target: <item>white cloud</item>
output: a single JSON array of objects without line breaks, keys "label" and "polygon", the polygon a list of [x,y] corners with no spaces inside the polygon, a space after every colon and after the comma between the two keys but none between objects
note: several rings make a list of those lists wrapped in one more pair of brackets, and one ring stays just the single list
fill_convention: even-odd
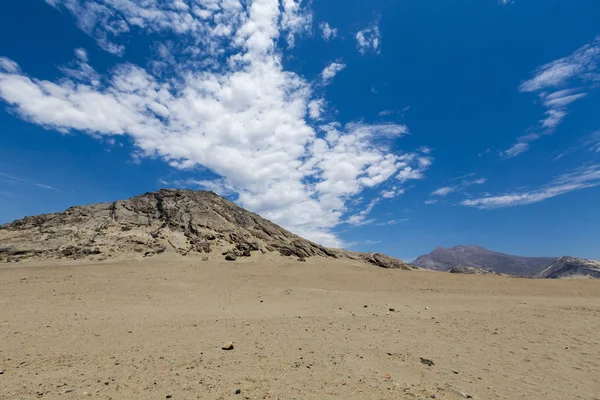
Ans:
[{"label": "white cloud", "polygon": [[568,106],[587,95],[584,90],[596,87],[595,80],[600,61],[600,35],[590,43],[577,50],[572,54],[549,63],[537,68],[532,78],[522,83],[518,89],[522,92],[530,92],[537,93],[546,109],[545,116],[540,122],[539,126],[534,129],[540,132],[536,137],[529,140],[518,139],[509,149],[500,153],[503,157],[508,158],[514,157],[528,150],[532,142],[546,135],[552,134],[568,114]]},{"label": "white cloud", "polygon": [[[480,178],[473,180],[464,180],[458,184],[443,187],[438,189],[431,193],[432,196],[444,197],[452,193],[464,191],[467,188],[474,185],[481,185],[486,183],[486,178]],[[470,174],[463,177],[468,177],[473,176],[473,174]]]},{"label": "white cloud", "polygon": [[346,222],[351,225],[357,226],[361,226],[371,224],[375,222],[375,219],[366,219],[374,207],[379,201],[379,199],[374,199],[369,203],[365,209],[360,212],[349,217]]},{"label": "white cloud", "polygon": [[288,32],[286,39],[289,47],[294,47],[295,43],[295,36],[310,31],[312,24],[312,14],[307,7],[302,7],[301,3],[305,0],[282,0],[283,4],[283,11],[281,23],[281,27]]},{"label": "white cloud", "polygon": [[510,158],[514,157],[520,154],[529,150],[530,146],[529,142],[524,142],[518,141],[512,145],[509,149],[500,153],[503,157]]},{"label": "white cloud", "polygon": [[446,196],[451,193],[456,191],[458,187],[454,186],[449,186],[447,187],[443,187],[432,192],[432,195],[437,196]]},{"label": "white cloud", "polygon": [[395,225],[399,223],[408,221],[411,219],[409,218],[403,218],[405,219],[395,220],[391,220],[384,222],[375,224],[378,226],[390,226]]},{"label": "white cloud", "polygon": [[346,65],[340,62],[333,62],[322,71],[321,76],[323,83],[326,84],[330,83],[331,81],[337,74],[338,73],[346,68]]},{"label": "white cloud", "polygon": [[325,100],[323,99],[317,99],[309,102],[308,106],[310,119],[311,118],[315,120],[320,120],[324,109],[325,104]]},{"label": "white cloud", "polygon": [[439,201],[436,199],[427,199],[429,200],[425,200],[424,203],[425,204],[430,205],[435,204]]},{"label": "white cloud", "polygon": [[393,186],[392,188],[388,190],[384,190],[380,193],[383,198],[388,199],[394,198],[401,195],[405,193],[405,189],[397,187],[398,186]]},{"label": "white cloud", "polygon": [[465,206],[473,207],[483,209],[489,209],[529,204],[535,203],[574,191],[597,186],[600,186],[600,165],[596,164],[579,168],[571,172],[562,175],[556,178],[548,184],[535,189],[523,192],[516,192],[494,196],[487,196],[473,199],[465,200],[460,203]]},{"label": "white cloud", "polygon": [[9,59],[5,57],[0,57],[0,71],[4,71],[8,73],[18,73],[20,72],[20,68],[18,64],[12,60]]},{"label": "white cloud", "polygon": [[[237,0],[170,3],[164,2],[119,0],[82,2],[75,0],[47,0],[50,4],[73,12],[81,29],[98,40],[104,48],[108,42],[120,47],[120,37],[133,29],[142,33],[168,32],[178,37],[177,43],[167,47],[162,55],[174,60],[167,68],[145,68],[125,62],[116,66],[106,75],[93,80],[80,53],[73,67],[69,67],[64,78],[54,81],[35,79],[13,68],[0,73],[0,96],[18,116],[47,128],[64,132],[79,131],[97,137],[129,136],[136,148],[133,156],[140,161],[144,157],[159,158],[174,168],[191,171],[201,165],[219,177],[213,189],[225,188],[237,194],[241,205],[301,235],[325,245],[338,246],[344,244],[332,231],[349,213],[347,204],[366,188],[373,188],[395,178],[400,184],[410,179],[422,179],[432,160],[417,153],[393,153],[387,142],[408,133],[407,126],[399,124],[330,123],[314,128],[308,121],[310,117],[321,117],[322,108],[311,84],[298,74],[283,69],[278,43],[280,38],[304,25],[291,16],[302,13],[295,5],[274,0],[256,0],[245,7]],[[281,11],[291,13],[285,23]]]},{"label": "white cloud", "polygon": [[326,22],[322,22],[319,26],[322,32],[322,36],[325,41],[328,41],[338,36],[338,30],[335,28],[331,28],[329,24]]},{"label": "white cloud", "polygon": [[357,42],[357,48],[361,55],[365,55],[369,51],[379,54],[380,52],[381,36],[379,28],[375,23],[374,25],[358,32],[355,37]]}]

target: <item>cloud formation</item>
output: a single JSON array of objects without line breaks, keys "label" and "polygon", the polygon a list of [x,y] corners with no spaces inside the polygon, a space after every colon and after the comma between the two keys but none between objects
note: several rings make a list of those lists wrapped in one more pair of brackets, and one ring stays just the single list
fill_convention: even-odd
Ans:
[{"label": "cloud formation", "polygon": [[476,185],[481,185],[488,181],[484,178],[480,178],[473,180],[464,180],[458,184],[442,187],[438,189],[431,193],[431,197],[432,196],[444,197],[452,193],[460,192],[471,186]]},{"label": "cloud formation", "polygon": [[515,206],[535,203],[574,191],[586,188],[595,187],[600,185],[600,164],[595,164],[581,167],[571,172],[559,176],[546,185],[531,190],[520,192],[515,192],[499,195],[465,200],[460,203],[461,205],[483,209],[490,209]]},{"label": "cloud formation", "polygon": [[340,62],[333,62],[322,71],[321,76],[323,83],[326,84],[330,83],[331,81],[337,74],[338,73],[346,68],[346,65]]},{"label": "cloud formation", "polygon": [[361,55],[365,55],[369,51],[379,54],[380,52],[381,36],[379,28],[376,23],[370,27],[356,33],[357,48]]},{"label": "cloud formation", "polygon": [[335,28],[330,27],[330,25],[326,22],[322,22],[319,26],[322,32],[322,36],[325,41],[328,41],[338,36],[338,30]]},{"label": "cloud formation", "polygon": [[568,114],[568,106],[587,95],[586,91],[595,88],[600,77],[600,35],[590,43],[583,46],[570,55],[538,67],[531,78],[520,85],[519,90],[523,93],[534,93],[539,96],[541,103],[546,109],[544,117],[537,126],[529,128],[530,133],[520,137],[516,141],[510,148],[499,153],[506,158],[512,158],[528,150],[533,142],[546,135],[552,134]]},{"label": "cloud formation", "polygon": [[343,123],[321,120],[326,103],[315,94],[314,85],[296,73],[283,69],[278,42],[283,37],[289,47],[297,35],[306,30],[310,13],[298,0],[255,0],[250,3],[237,0],[163,1],[98,0],[94,1],[64,0],[46,0],[49,4],[73,13],[79,27],[109,52],[124,54],[126,49],[118,39],[133,29],[149,35],[167,31],[180,39],[176,44],[164,42],[147,68],[126,62],[116,65],[107,76],[101,76],[90,66],[87,53],[78,48],[72,65],[62,68],[65,77],[56,81],[40,80],[21,72],[14,60],[1,59],[0,96],[18,116],[46,128],[63,132],[78,131],[97,137],[129,136],[137,148],[135,156],[158,158],[177,169],[191,171],[201,165],[220,178],[210,181],[202,179],[187,183],[237,195],[237,202],[301,235],[329,246],[344,245],[332,229],[342,222],[347,214],[355,214],[348,201],[368,188],[373,188],[393,179],[398,186],[410,180],[422,179],[433,159],[418,152],[390,152],[388,142],[409,132],[404,124]]}]

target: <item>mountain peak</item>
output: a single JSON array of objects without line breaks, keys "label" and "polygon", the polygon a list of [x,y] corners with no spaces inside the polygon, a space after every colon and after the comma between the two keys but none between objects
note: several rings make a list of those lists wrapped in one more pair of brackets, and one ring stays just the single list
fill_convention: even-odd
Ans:
[{"label": "mountain peak", "polygon": [[239,257],[249,257],[255,252],[274,253],[287,257],[307,258],[312,257],[345,258],[360,260],[385,268],[412,269],[403,262],[377,253],[365,254],[327,248],[302,238],[210,191],[196,191],[185,189],[162,189],[123,200],[113,202],[71,207],[64,212],[27,217],[9,224],[0,226],[0,261],[18,261],[32,259],[75,259],[84,258],[100,260],[108,258],[133,255],[150,257],[165,252],[175,252],[182,255],[195,254],[217,254],[233,260]]},{"label": "mountain peak", "polygon": [[554,262],[557,258],[549,257],[523,257],[500,253],[489,250],[477,245],[458,245],[451,248],[438,247],[431,253],[418,258],[411,264],[418,267],[436,270],[448,270],[455,267],[469,267],[489,270],[498,273],[513,275],[533,276]]}]

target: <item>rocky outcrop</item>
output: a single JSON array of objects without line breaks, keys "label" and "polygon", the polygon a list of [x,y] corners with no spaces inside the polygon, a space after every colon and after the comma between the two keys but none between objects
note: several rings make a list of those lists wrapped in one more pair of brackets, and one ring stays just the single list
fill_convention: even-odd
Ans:
[{"label": "rocky outcrop", "polygon": [[588,260],[581,258],[567,256],[559,258],[559,259],[546,269],[537,275],[538,278],[556,279],[575,278],[600,278],[600,261]]},{"label": "rocky outcrop", "polygon": [[498,273],[484,269],[480,268],[470,267],[453,267],[448,270],[449,273],[456,274],[467,274],[488,275],[500,275]]},{"label": "rocky outcrop", "polygon": [[359,257],[366,262],[382,268],[391,269],[395,269],[410,270],[415,269],[407,264],[397,259],[378,253],[358,253],[361,255]]},{"label": "rocky outcrop", "polygon": [[33,259],[103,259],[137,254],[149,257],[166,252],[176,252],[183,255],[213,253],[229,260],[252,256],[255,252],[269,252],[296,259],[306,259],[312,257],[347,258],[366,261],[381,267],[406,269],[406,264],[392,258],[378,254],[366,255],[324,247],[302,238],[255,214],[244,209],[212,192],[202,191],[164,189],[157,192],[147,193],[127,200],[68,208],[65,212],[28,217],[0,227],[0,261],[9,262]]},{"label": "rocky outcrop", "polygon": [[496,252],[477,246],[456,246],[451,248],[447,248],[439,247],[429,254],[421,256],[414,261],[412,265],[422,268],[431,269],[441,271],[446,271],[454,267],[471,267],[484,269],[498,273],[516,276],[523,276],[532,277],[556,261],[557,257],[523,257]]}]

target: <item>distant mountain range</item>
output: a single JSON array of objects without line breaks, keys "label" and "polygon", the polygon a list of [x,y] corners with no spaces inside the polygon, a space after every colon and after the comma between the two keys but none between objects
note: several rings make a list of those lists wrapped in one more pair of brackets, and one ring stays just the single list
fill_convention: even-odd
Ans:
[{"label": "distant mountain range", "polygon": [[479,246],[461,246],[463,245],[450,248],[439,247],[430,253],[419,257],[412,263],[412,265],[423,268],[441,271],[445,271],[455,267],[470,267],[483,269],[502,274],[506,274],[516,276],[522,276],[533,277],[541,272],[557,261],[558,257],[524,257],[496,252],[489,250]]},{"label": "distant mountain range", "polygon": [[590,277],[595,278],[600,278],[600,261],[589,260],[573,257],[562,257],[557,260],[550,266],[537,275],[538,278],[563,279],[564,278],[586,278]]}]

